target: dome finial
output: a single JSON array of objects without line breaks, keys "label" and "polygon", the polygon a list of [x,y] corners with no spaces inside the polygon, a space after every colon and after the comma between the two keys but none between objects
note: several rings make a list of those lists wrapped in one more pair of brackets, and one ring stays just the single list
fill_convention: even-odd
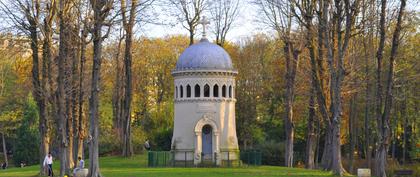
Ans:
[{"label": "dome finial", "polygon": [[202,19],[197,23],[200,24],[203,26],[203,31],[202,38],[205,39],[206,39],[206,25],[208,25],[211,23],[207,20],[206,16],[202,16]]}]

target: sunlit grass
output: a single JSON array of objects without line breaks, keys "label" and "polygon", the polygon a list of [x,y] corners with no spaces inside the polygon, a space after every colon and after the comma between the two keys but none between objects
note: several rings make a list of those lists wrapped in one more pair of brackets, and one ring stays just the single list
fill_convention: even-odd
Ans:
[{"label": "sunlit grass", "polygon": [[[329,172],[314,170],[309,170],[298,168],[290,168],[271,166],[250,167],[236,168],[147,168],[147,159],[146,155],[138,155],[131,158],[113,157],[104,157],[100,158],[100,167],[102,175],[108,177],[246,177],[259,176],[263,177],[294,176],[334,176]],[[38,166],[30,166],[23,168],[12,168],[0,171],[0,177],[36,177],[38,172]],[[53,168],[57,175],[59,166],[56,162]]]}]

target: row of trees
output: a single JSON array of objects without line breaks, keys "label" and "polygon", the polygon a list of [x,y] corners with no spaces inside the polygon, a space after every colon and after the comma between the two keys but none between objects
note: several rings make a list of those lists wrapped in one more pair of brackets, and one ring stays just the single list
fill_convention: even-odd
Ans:
[{"label": "row of trees", "polygon": [[[60,160],[60,175],[62,176],[76,164],[75,159],[79,156],[83,156],[84,150],[84,140],[89,142],[90,176],[99,176],[98,154],[99,138],[99,110],[101,70],[103,41],[113,33],[112,27],[120,27],[122,31],[119,40],[117,55],[117,69],[115,83],[115,90],[113,102],[114,126],[122,146],[122,156],[131,156],[133,152],[131,143],[132,93],[132,44],[134,33],[134,26],[139,22],[144,21],[147,16],[144,11],[154,1],[140,1],[135,0],[127,1],[99,0],[83,1],[85,0],[35,1],[18,0],[1,2],[1,8],[6,20],[17,33],[23,32],[29,37],[32,60],[31,78],[32,82],[32,93],[39,109],[40,156],[41,174],[43,170],[42,163],[43,158],[51,149],[53,142],[57,142],[59,151],[58,156]],[[183,13],[189,13],[191,6],[207,6],[208,2],[182,1],[168,1],[173,4],[174,13],[179,11],[177,3],[184,7]],[[196,27],[202,11],[197,11],[190,25],[192,31],[191,35],[193,39]],[[91,45],[93,51],[91,63],[87,59],[87,48]],[[122,42],[124,45],[123,62],[119,62],[120,48]],[[182,22],[190,20],[188,16],[184,19],[176,19]],[[223,42],[226,35],[223,30],[221,33]],[[87,61],[92,70],[86,70]],[[218,19],[224,17],[220,10]],[[86,74],[91,74],[91,79],[86,79]],[[219,6],[226,2],[220,1]],[[88,97],[90,102],[85,103]],[[89,131],[84,130],[89,126]],[[137,14],[143,15],[137,18]],[[89,121],[85,118],[89,116]]]},{"label": "row of trees", "polygon": [[[48,151],[59,149],[58,156],[61,162],[60,174],[64,175],[75,164],[74,159],[88,152],[90,164],[90,176],[100,176],[98,158],[100,153],[117,153],[129,157],[148,136],[156,149],[169,150],[173,117],[173,82],[170,72],[174,67],[177,57],[184,48],[194,43],[197,26],[202,15],[210,14],[217,43],[228,51],[239,73],[237,80],[237,129],[241,148],[279,149],[284,155],[284,159],[275,159],[290,167],[302,160],[308,168],[321,167],[341,175],[345,173],[341,153],[348,152],[349,170],[353,171],[354,152],[367,159],[366,166],[370,167],[372,157],[375,153],[375,168],[378,176],[384,176],[389,146],[392,142],[392,157],[400,157],[404,160],[415,158],[405,152],[413,149],[408,146],[418,141],[417,133],[418,99],[417,54],[415,48],[418,43],[416,30],[417,14],[405,13],[405,1],[396,4],[382,0],[380,4],[366,0],[324,1],[296,0],[257,0],[248,5],[256,6],[261,12],[256,23],[269,26],[275,33],[268,35],[258,35],[243,39],[235,44],[226,41],[226,36],[240,13],[239,1],[220,0],[211,4],[207,1],[183,1],[169,0],[170,12],[189,32],[189,38],[176,36],[159,39],[137,38],[134,32],[142,22],[151,20],[145,11],[162,1],[84,1],[80,0],[56,1],[20,1],[1,2],[1,9],[8,21],[28,36],[31,52],[30,67],[13,71],[27,74],[32,79],[19,82],[22,89],[31,85],[39,116],[40,161]],[[10,98],[15,92],[2,86],[1,98]],[[396,154],[399,141],[403,146],[404,152],[401,156]],[[8,136],[11,129],[16,129],[13,123],[1,134]],[[19,63],[3,65],[6,73]],[[1,117],[8,123],[10,118],[4,110]],[[20,79],[2,77],[7,82]],[[84,151],[84,145],[89,145],[89,151]],[[402,133],[404,141],[397,138]],[[343,144],[349,147],[343,152]],[[305,154],[303,159],[297,154]],[[7,125],[0,121],[2,127]],[[8,110],[16,110],[13,106]],[[117,141],[109,142],[109,138]]]}]

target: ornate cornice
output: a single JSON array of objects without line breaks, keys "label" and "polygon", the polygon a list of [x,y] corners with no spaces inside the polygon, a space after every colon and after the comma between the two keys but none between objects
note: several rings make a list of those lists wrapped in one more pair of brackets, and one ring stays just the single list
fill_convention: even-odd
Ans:
[{"label": "ornate cornice", "polygon": [[182,102],[189,102],[193,103],[202,102],[232,102],[236,103],[237,100],[234,98],[213,98],[215,97],[211,98],[206,98],[208,97],[203,98],[203,97],[196,98],[190,97],[192,98],[181,98],[175,99],[175,103]]},{"label": "ornate cornice", "polygon": [[172,71],[172,75],[173,77],[184,76],[209,76],[207,75],[216,76],[235,76],[239,73],[238,72],[237,70],[206,70],[188,69],[184,69],[182,70],[174,70]]}]

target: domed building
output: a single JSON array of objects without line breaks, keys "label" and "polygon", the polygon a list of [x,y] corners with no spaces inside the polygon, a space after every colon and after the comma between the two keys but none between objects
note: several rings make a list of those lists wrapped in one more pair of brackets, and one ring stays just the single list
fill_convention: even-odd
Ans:
[{"label": "domed building", "polygon": [[198,165],[202,163],[211,163],[219,165],[227,161],[231,161],[238,160],[239,156],[238,154],[239,150],[236,132],[235,117],[235,77],[238,73],[233,67],[232,62],[227,52],[221,47],[208,41],[203,34],[203,38],[197,43],[190,46],[180,55],[175,68],[172,73],[175,82],[174,125],[172,144],[172,150],[176,163],[185,163],[186,160],[191,164]]}]

